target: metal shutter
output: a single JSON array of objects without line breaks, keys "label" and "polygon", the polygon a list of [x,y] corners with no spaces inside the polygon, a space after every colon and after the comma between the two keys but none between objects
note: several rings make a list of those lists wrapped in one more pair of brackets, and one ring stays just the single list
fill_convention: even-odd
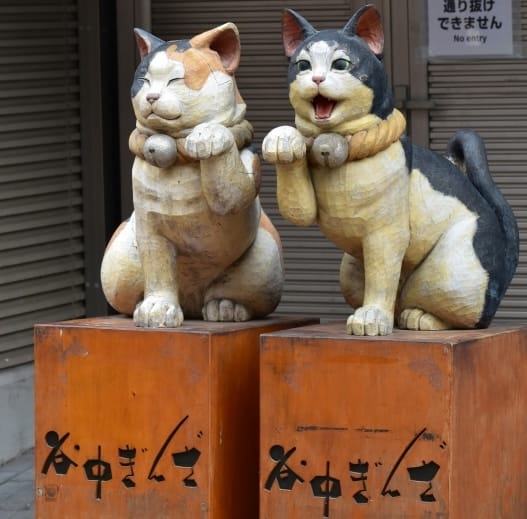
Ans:
[{"label": "metal shutter", "polygon": [[[228,21],[234,22],[240,31],[242,50],[241,64],[236,75],[239,88],[248,106],[248,119],[255,128],[254,146],[259,150],[264,136],[274,127],[285,124],[294,125],[294,116],[288,100],[287,61],[283,51],[281,29],[282,10],[287,7],[297,10],[318,29],[342,27],[352,13],[349,1],[327,0],[321,9],[320,2],[311,0],[265,1],[248,0],[242,1],[183,1],[179,2],[152,0],[152,33],[164,39],[184,39]],[[282,239],[286,268],[286,281],[284,293],[278,312],[310,314],[327,318],[349,315],[350,311],[341,294],[338,281],[340,260],[342,253],[323,237],[316,227],[301,228],[290,225],[281,218],[277,210],[275,169],[264,162],[261,195],[262,205],[279,231]]]},{"label": "metal shutter", "polygon": [[80,153],[79,75],[77,29],[77,0],[11,0],[0,4],[0,153],[0,369],[32,361],[32,330],[34,323],[84,316],[83,236]]},{"label": "metal shutter", "polygon": [[[520,228],[520,263],[515,277],[496,315],[496,319],[523,320],[527,319],[527,186],[526,182],[527,154],[527,59],[482,59],[467,61],[433,61],[428,64],[429,95],[435,106],[430,113],[430,147],[442,153],[450,136],[459,128],[471,128],[479,132],[485,140],[491,171],[495,180],[513,208]],[[527,24],[527,2],[522,1],[522,25]]]}]

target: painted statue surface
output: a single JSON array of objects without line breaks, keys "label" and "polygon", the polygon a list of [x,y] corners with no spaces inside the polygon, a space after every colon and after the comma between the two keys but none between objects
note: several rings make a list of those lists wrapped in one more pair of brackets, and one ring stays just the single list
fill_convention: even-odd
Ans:
[{"label": "painted statue surface", "polygon": [[279,235],[259,204],[260,167],[259,158],[250,148],[253,132],[252,126],[245,120],[246,106],[237,88],[234,76],[240,57],[239,35],[235,25],[228,23],[187,40],[166,42],[136,28],[136,37],[141,57],[132,86],[132,102],[137,123],[128,143],[135,156],[132,173],[134,212],[115,232],[106,250],[101,267],[102,286],[108,302],[119,312],[133,315],[135,323],[142,327],[178,327],[185,318],[202,318],[211,321],[243,321],[271,314],[280,300],[283,282],[283,268]]},{"label": "painted statue surface", "polygon": [[518,230],[512,211],[490,176],[484,144],[477,134],[468,130],[459,131],[451,138],[445,157],[413,145],[404,137],[405,118],[394,108],[383,63],[383,32],[379,12],[370,4],[360,9],[342,29],[317,31],[305,18],[291,10],[285,10],[283,20],[283,42],[289,61],[289,98],[295,112],[295,126],[276,127],[266,137],[262,146],[264,159],[276,165],[278,202],[281,214],[294,225],[307,226],[317,223],[325,236],[344,252],[340,268],[340,283],[345,300],[356,310],[347,320],[347,333],[359,335],[385,335],[391,333],[395,322],[403,329],[426,330],[488,327],[516,269],[518,258]]}]

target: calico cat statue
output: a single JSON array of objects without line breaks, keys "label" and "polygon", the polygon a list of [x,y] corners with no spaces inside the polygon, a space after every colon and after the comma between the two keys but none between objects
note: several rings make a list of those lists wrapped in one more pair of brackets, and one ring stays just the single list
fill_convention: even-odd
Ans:
[{"label": "calico cat statue", "polygon": [[292,10],[285,10],[283,17],[283,41],[289,64],[290,101],[294,109],[296,127],[284,126],[273,129],[265,138],[262,147],[264,159],[276,165],[278,204],[283,216],[295,225],[307,226],[316,222],[324,234],[344,252],[340,270],[340,284],[345,299],[356,310],[347,320],[347,333],[359,335],[385,335],[392,332],[395,317],[400,328],[418,330],[488,327],[516,269],[518,258],[518,231],[513,212],[490,177],[484,145],[476,132],[461,130],[451,138],[446,157],[410,144],[404,135],[405,118],[394,108],[382,59],[384,41],[380,15],[374,6],[368,5],[358,10],[341,30],[317,30],[304,18]]},{"label": "calico cat statue", "polygon": [[179,327],[186,318],[203,318],[210,321],[244,321],[272,313],[280,299],[284,281],[280,237],[259,204],[260,165],[258,156],[249,147],[253,133],[252,127],[245,119],[246,108],[233,78],[240,59],[239,35],[235,24],[228,23],[189,39],[166,42],[142,30],[136,29],[135,34],[142,60],[137,68],[131,92],[137,124],[129,139],[130,149],[136,156],[132,169],[134,214],[116,230],[105,252],[101,268],[102,287],[108,301],[119,313],[132,314],[136,325],[142,327]]}]

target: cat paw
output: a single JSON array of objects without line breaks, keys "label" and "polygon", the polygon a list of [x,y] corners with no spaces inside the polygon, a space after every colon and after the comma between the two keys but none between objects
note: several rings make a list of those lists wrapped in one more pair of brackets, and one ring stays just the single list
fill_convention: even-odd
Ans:
[{"label": "cat paw", "polygon": [[228,299],[213,299],[205,304],[202,311],[204,320],[218,322],[242,322],[247,321],[251,318],[251,314],[247,308],[243,305],[232,301]]},{"label": "cat paw", "polygon": [[176,141],[170,136],[162,134],[156,134],[147,138],[143,146],[143,155],[146,161],[155,166],[162,168],[167,168],[173,165],[177,158],[177,148]]},{"label": "cat paw", "polygon": [[137,305],[133,315],[134,321],[137,327],[160,328],[175,328],[181,326],[184,320],[183,313],[180,306],[173,299],[168,297],[151,295]]},{"label": "cat paw", "polygon": [[204,123],[196,126],[186,139],[185,145],[186,151],[192,158],[199,160],[205,160],[212,157],[220,155],[232,148],[235,143],[231,131],[222,125],[214,123]]},{"label": "cat paw", "polygon": [[306,155],[306,146],[304,138],[297,129],[289,126],[280,126],[270,131],[264,139],[262,146],[262,154],[264,159],[269,162],[274,164],[278,163],[287,164],[303,159]]},{"label": "cat paw", "polygon": [[368,305],[359,308],[347,319],[347,333],[351,335],[366,336],[381,336],[390,334],[393,330],[393,316],[392,316],[380,308],[372,305]]},{"label": "cat paw", "polygon": [[450,329],[451,327],[443,321],[435,316],[417,308],[407,309],[402,311],[399,317],[398,324],[401,329],[428,331],[436,331]]}]

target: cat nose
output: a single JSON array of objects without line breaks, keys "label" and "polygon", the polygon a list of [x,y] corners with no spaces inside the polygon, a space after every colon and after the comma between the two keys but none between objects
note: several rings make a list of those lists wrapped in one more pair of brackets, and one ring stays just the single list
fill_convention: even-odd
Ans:
[{"label": "cat nose", "polygon": [[312,81],[319,85],[325,80],[325,76],[312,76]]},{"label": "cat nose", "polygon": [[160,98],[160,94],[158,93],[149,93],[148,95],[147,93],[146,100],[151,104],[152,104]]}]

